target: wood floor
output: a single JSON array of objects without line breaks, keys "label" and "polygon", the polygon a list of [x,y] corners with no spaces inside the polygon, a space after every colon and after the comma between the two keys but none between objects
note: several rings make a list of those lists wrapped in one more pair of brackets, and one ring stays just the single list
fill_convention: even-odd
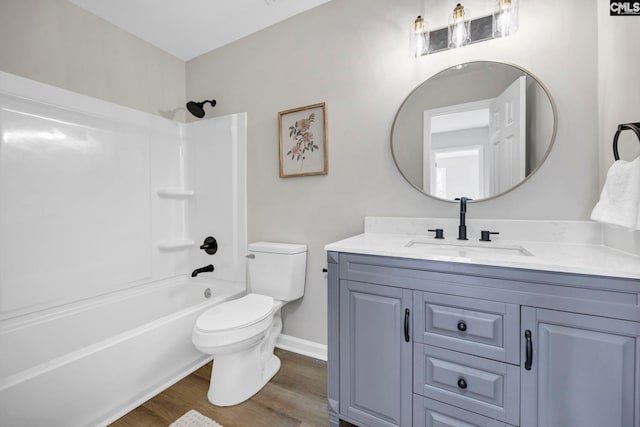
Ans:
[{"label": "wood floor", "polygon": [[277,349],[275,353],[281,359],[282,365],[280,370],[266,386],[249,400],[233,407],[222,408],[211,405],[206,398],[211,370],[211,362],[135,409],[112,424],[113,427],[126,427],[167,426],[188,411],[194,409],[226,427],[328,427],[328,421],[326,391],[327,386],[325,362]]}]

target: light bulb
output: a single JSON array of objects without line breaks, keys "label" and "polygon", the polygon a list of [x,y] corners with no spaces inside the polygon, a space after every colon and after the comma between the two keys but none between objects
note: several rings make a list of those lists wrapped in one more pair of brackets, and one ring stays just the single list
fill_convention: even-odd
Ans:
[{"label": "light bulb", "polygon": [[497,29],[499,33],[503,36],[509,35],[510,20],[511,10],[511,4],[505,2],[504,6],[500,8],[498,15],[497,22]]},{"label": "light bulb", "polygon": [[498,5],[497,12],[494,13],[494,37],[503,37],[511,35],[516,32],[518,23],[517,16],[517,0],[498,0]]},{"label": "light bulb", "polygon": [[454,31],[452,37],[452,41],[455,47],[459,47],[463,46],[465,41],[467,38],[466,27],[465,29],[464,24],[463,22],[461,23],[456,23],[454,26]]},{"label": "light bulb", "polygon": [[455,48],[461,47],[467,44],[470,40],[469,33],[469,21],[465,19],[466,12],[464,7],[459,2],[454,9],[452,18],[450,18],[450,26],[449,31],[450,47]]},{"label": "light bulb", "polygon": [[419,15],[414,22],[413,31],[413,36],[415,39],[415,50],[414,52],[416,57],[428,54],[429,44],[429,34],[425,27],[424,19]]}]

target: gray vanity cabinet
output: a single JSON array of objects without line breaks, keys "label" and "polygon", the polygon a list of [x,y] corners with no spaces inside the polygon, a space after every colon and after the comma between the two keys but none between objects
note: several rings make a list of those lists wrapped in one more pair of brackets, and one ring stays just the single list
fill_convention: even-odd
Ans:
[{"label": "gray vanity cabinet", "polygon": [[386,427],[412,425],[412,408],[411,404],[412,384],[412,350],[410,325],[411,291],[399,288],[347,281],[340,282],[340,408],[351,419],[364,425]]},{"label": "gray vanity cabinet", "polygon": [[358,426],[481,427],[640,427],[640,280],[411,259],[329,252],[328,298],[329,314],[328,361],[328,393],[330,426],[337,427],[343,419]]},{"label": "gray vanity cabinet", "polygon": [[[544,427],[588,426],[627,427],[640,425],[638,402],[638,379],[640,375],[640,326],[635,322],[527,307],[522,307],[522,350],[523,358],[521,376],[523,394],[521,427]],[[531,341],[531,366],[526,361],[527,331]]]}]

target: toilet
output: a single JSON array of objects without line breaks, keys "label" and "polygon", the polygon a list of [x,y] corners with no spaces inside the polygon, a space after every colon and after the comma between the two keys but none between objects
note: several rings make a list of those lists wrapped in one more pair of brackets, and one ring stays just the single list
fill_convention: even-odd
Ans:
[{"label": "toilet", "polygon": [[302,297],[304,293],[307,245],[286,243],[258,242],[248,244],[248,294],[238,299],[219,304],[200,315],[195,323],[191,340],[198,350],[206,354],[213,355],[214,363],[207,398],[213,404],[219,406],[230,406],[238,404],[248,399],[256,393],[278,372],[281,362],[273,353],[275,342],[282,329],[281,307],[288,302]]}]

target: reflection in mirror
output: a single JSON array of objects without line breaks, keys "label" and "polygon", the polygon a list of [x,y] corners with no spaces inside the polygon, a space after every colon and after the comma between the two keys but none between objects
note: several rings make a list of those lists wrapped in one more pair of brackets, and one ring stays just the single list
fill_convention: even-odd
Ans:
[{"label": "reflection in mirror", "polygon": [[475,200],[494,197],[514,188],[529,177],[542,163],[548,154],[555,136],[555,107],[546,89],[531,75],[519,67],[495,62],[480,61],[459,65],[434,75],[418,87],[407,97],[396,115],[391,136],[392,153],[400,172],[412,185],[428,195],[447,200],[465,196]]}]

